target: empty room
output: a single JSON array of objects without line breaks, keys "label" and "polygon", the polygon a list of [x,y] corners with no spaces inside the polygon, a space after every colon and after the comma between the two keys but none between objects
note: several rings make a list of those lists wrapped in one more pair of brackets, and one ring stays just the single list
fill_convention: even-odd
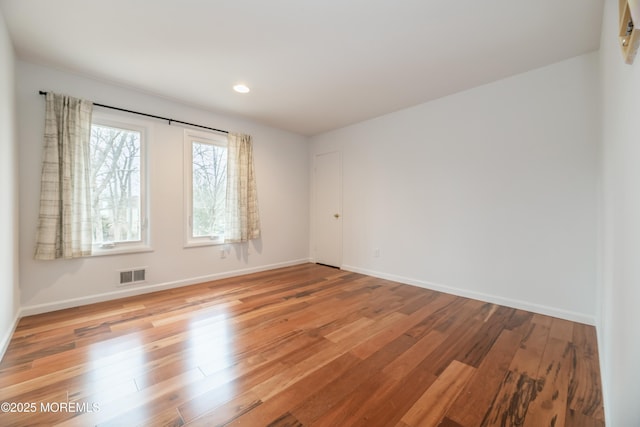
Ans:
[{"label": "empty room", "polygon": [[0,425],[103,426],[510,426],[631,427],[640,425],[640,113],[639,0],[445,1],[156,0],[152,1],[0,0],[0,224],[6,229],[0,247]]}]

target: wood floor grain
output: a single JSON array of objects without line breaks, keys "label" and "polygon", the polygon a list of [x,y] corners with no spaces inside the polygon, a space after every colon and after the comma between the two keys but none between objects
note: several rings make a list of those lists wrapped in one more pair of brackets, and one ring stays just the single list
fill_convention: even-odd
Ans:
[{"label": "wood floor grain", "polygon": [[605,426],[596,338],[594,327],[312,264],[296,266],[23,318],[0,365],[0,426],[52,425],[67,426],[390,426],[406,427],[425,426],[460,427],[497,426]]}]

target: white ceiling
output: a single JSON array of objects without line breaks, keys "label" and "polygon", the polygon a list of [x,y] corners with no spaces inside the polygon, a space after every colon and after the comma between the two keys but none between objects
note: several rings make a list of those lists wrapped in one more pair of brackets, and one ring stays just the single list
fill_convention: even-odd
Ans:
[{"label": "white ceiling", "polygon": [[[207,0],[0,0],[0,6],[19,58],[100,78],[220,113],[231,113],[304,135],[313,135],[414,105],[598,49],[604,0]],[[230,89],[238,81],[251,86],[251,93],[241,96]]]}]

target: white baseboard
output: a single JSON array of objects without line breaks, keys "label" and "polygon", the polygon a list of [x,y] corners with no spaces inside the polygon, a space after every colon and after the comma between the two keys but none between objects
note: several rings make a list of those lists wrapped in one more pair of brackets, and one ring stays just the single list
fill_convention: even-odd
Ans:
[{"label": "white baseboard", "polygon": [[2,360],[7,350],[13,335],[15,331],[19,321],[23,315],[21,309],[18,309],[12,324],[10,328],[5,332],[4,336],[2,336],[2,341],[0,341],[0,361]]},{"label": "white baseboard", "polygon": [[605,344],[602,318],[599,315],[596,325],[596,332],[597,336],[598,350],[600,373],[603,402],[603,405],[605,413],[605,425],[613,425],[609,409],[610,407],[608,381],[608,369],[605,357]]},{"label": "white baseboard", "polygon": [[69,299],[42,304],[21,307],[21,317],[44,313],[68,308],[86,305],[101,302],[158,291],[192,285],[205,282],[280,268],[307,263],[311,261],[307,258],[303,259],[293,260],[280,263],[229,271],[175,281],[144,286],[136,286],[135,288],[118,290],[89,296]]},{"label": "white baseboard", "polygon": [[348,265],[342,265],[341,268],[345,270],[402,283],[437,291],[505,306],[577,322],[590,325],[596,325],[595,317],[580,313],[574,312],[513,299],[461,289],[431,282],[370,270]]},{"label": "white baseboard", "polygon": [[[231,277],[232,277],[312,262],[311,258],[306,258],[279,263],[218,273],[176,281],[136,287],[131,289],[122,289],[110,292],[41,304],[22,307],[15,321],[16,325],[20,317],[32,315],[121,298],[190,285]],[[578,322],[591,325],[596,325],[595,317],[584,314],[493,295],[475,292],[440,284],[348,265],[341,265],[342,270],[349,271],[447,293],[459,296],[488,302]],[[6,343],[1,343],[7,346],[11,336],[10,334]]]}]

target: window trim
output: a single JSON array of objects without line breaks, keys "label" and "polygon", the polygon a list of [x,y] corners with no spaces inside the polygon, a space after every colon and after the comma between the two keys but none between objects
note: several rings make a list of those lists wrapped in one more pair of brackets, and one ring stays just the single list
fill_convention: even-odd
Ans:
[{"label": "window trim", "polygon": [[148,143],[151,134],[150,127],[148,122],[133,119],[117,115],[100,112],[93,110],[91,125],[96,125],[117,128],[141,133],[140,134],[140,240],[125,242],[117,242],[110,246],[105,246],[103,242],[102,244],[93,243],[92,248],[92,256],[116,255],[133,253],[148,252],[153,250],[150,245],[150,228],[149,223],[150,209],[149,200],[148,157]]},{"label": "window trim", "polygon": [[184,226],[183,239],[183,248],[214,246],[225,244],[225,239],[214,239],[210,236],[194,237],[192,232],[193,228],[192,224],[193,209],[192,205],[193,195],[193,188],[192,184],[193,176],[193,156],[192,145],[194,141],[228,148],[228,140],[226,134],[190,129],[184,129],[184,136],[183,154],[184,162],[184,204],[184,217],[183,222]]}]

